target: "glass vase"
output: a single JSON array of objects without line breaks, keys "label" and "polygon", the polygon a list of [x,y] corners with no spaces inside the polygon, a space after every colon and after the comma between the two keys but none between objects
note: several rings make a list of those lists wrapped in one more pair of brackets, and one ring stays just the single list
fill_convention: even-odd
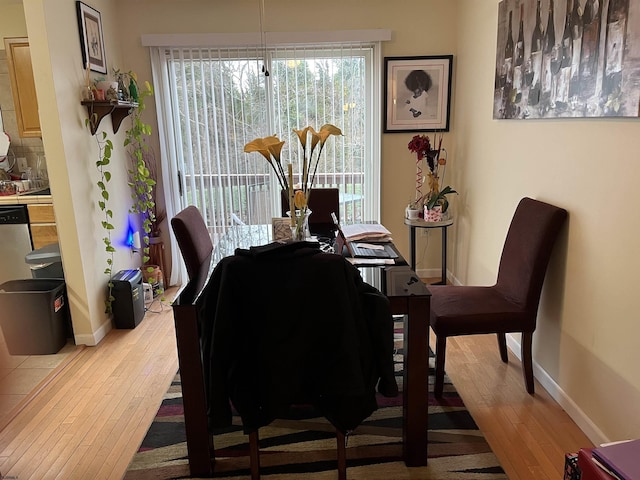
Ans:
[{"label": "glass vase", "polygon": [[[308,221],[312,211],[307,208],[301,210],[296,208],[294,215],[294,223],[291,227],[292,236],[292,240],[297,241],[302,241],[307,240],[311,238]],[[286,212],[289,217],[291,216],[291,211]]]}]

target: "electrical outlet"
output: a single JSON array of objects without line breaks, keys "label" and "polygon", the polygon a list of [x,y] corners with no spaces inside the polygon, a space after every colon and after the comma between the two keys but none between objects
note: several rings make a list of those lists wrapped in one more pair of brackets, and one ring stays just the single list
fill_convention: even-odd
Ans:
[{"label": "electrical outlet", "polygon": [[26,158],[22,157],[21,158],[17,158],[17,162],[18,168],[20,172],[26,172],[28,167],[27,161]]}]

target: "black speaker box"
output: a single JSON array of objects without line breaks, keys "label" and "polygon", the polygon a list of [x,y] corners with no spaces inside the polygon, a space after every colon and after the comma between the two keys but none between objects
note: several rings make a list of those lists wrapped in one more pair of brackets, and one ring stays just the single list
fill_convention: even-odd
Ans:
[{"label": "black speaker box", "polygon": [[142,321],[145,311],[144,302],[143,281],[141,271],[138,269],[119,271],[112,279],[112,294],[114,298],[112,308],[115,327],[119,329],[133,329]]}]

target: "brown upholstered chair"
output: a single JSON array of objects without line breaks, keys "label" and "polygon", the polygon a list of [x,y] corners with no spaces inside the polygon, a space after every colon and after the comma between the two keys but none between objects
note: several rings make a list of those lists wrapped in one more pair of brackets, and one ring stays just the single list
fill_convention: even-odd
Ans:
[{"label": "brown upholstered chair", "polygon": [[[340,216],[339,193],[339,188],[312,188],[309,198],[309,209],[313,212],[309,217],[309,229],[312,234],[332,238],[335,236],[335,226],[330,214],[334,212],[339,220]],[[281,195],[281,202],[282,216],[286,216],[286,213],[289,209],[289,203],[288,194],[282,190]]]},{"label": "brown upholstered chair", "polygon": [[436,336],[436,364],[434,393],[436,397],[442,397],[447,337],[465,335],[496,333],[502,361],[508,362],[505,333],[522,332],[521,347],[522,366],[527,392],[534,394],[534,384],[532,362],[532,338],[536,325],[536,317],[544,278],[553,246],[567,216],[566,210],[529,198],[523,198],[519,203],[507,234],[501,257],[496,284],[492,286],[428,286],[431,293],[430,325]]},{"label": "brown upholstered chair", "polygon": [[195,278],[200,272],[201,266],[208,263],[206,258],[210,259],[213,249],[213,244],[204,220],[198,208],[194,206],[188,206],[171,219],[171,225],[187,269],[189,279]]}]

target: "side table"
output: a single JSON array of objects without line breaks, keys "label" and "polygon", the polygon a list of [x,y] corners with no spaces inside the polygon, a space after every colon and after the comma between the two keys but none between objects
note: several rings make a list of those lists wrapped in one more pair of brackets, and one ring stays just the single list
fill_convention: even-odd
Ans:
[{"label": "side table", "polygon": [[416,271],[416,229],[421,228],[425,228],[429,229],[436,228],[440,228],[442,232],[442,245],[441,250],[442,254],[441,271],[441,281],[435,284],[438,285],[446,285],[447,280],[446,275],[447,243],[447,228],[455,222],[452,217],[448,219],[437,222],[428,222],[422,219],[405,219],[404,222],[410,229],[410,265],[412,270]]},{"label": "side table", "polygon": [[151,237],[149,247],[149,262],[159,266],[162,273],[163,279],[163,285],[164,289],[167,289],[169,285],[168,280],[168,273],[165,267],[164,256],[164,245],[162,241],[155,237]]}]

